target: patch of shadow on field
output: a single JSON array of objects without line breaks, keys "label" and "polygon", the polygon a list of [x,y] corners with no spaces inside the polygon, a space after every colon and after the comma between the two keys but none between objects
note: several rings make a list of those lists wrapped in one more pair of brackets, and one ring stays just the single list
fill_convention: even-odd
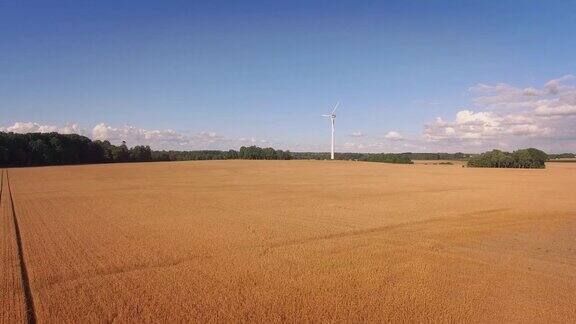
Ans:
[{"label": "patch of shadow on field", "polygon": [[320,241],[337,239],[360,236],[376,234],[383,232],[426,224],[442,222],[447,220],[451,220],[463,218],[468,218],[478,216],[482,216],[507,211],[511,208],[498,208],[496,209],[488,209],[465,213],[449,217],[441,217],[418,221],[413,221],[404,223],[387,225],[383,226],[365,229],[349,231],[331,234],[317,236],[296,240],[289,240],[272,244],[265,248],[263,255],[267,254],[270,250],[285,247],[302,245]]},{"label": "patch of shadow on field", "polygon": [[120,268],[98,270],[94,273],[89,273],[85,275],[80,275],[59,280],[48,281],[35,288],[41,289],[65,283],[69,283],[82,280],[90,280],[96,278],[101,278],[140,271],[143,271],[153,269],[162,269],[176,266],[195,260],[206,260],[214,257],[211,255],[199,255],[190,257],[178,259],[163,263],[147,264],[140,264],[132,265]]}]

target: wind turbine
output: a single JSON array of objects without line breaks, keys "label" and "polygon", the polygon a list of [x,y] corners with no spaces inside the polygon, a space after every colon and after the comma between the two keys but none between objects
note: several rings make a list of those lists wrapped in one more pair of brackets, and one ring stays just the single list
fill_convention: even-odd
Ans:
[{"label": "wind turbine", "polygon": [[331,120],[331,159],[334,160],[334,141],[335,123],[335,119],[336,117],[335,112],[339,105],[339,101],[334,107],[331,113],[322,115],[324,117],[329,117]]}]

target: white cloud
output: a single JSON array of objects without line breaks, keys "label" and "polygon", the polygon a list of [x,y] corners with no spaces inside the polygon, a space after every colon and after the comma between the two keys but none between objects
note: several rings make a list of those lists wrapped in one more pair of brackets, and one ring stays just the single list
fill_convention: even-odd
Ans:
[{"label": "white cloud", "polygon": [[481,112],[475,113],[469,110],[461,110],[456,115],[456,119],[455,123],[458,125],[486,125],[495,126],[498,124],[497,119],[492,112]]},{"label": "white cloud", "polygon": [[68,124],[63,127],[59,127],[54,125],[46,125],[33,122],[16,122],[12,125],[7,127],[0,127],[0,131],[19,133],[45,133],[56,132],[64,134],[72,134],[70,133],[82,134],[84,133],[82,129],[81,130],[77,124]]},{"label": "white cloud", "polygon": [[243,145],[266,145],[270,143],[267,139],[247,138],[228,138],[223,135],[210,131],[203,131],[190,135],[172,130],[148,130],[127,125],[122,127],[112,127],[102,123],[95,126],[92,131],[92,135],[93,139],[108,140],[114,143],[118,143],[125,140],[129,146],[140,145],[149,145],[156,149],[170,149],[179,150],[202,149],[228,149],[232,148],[236,149]]},{"label": "white cloud", "polygon": [[404,138],[401,134],[396,131],[390,131],[383,137],[388,140],[395,141],[403,140]]},{"label": "white cloud", "polygon": [[72,123],[68,124],[59,130],[58,132],[64,134],[82,134],[86,133],[77,125],[79,124],[70,124]]},{"label": "white cloud", "polygon": [[110,134],[108,133],[114,132],[114,129],[113,129],[105,124],[104,123],[100,123],[95,126],[92,131],[92,138],[96,140],[109,140],[110,138]]},{"label": "white cloud", "polygon": [[191,140],[180,133],[170,130],[148,130],[128,125],[116,128],[100,123],[95,126],[92,130],[92,138],[96,140],[106,140],[114,142],[126,141],[130,146],[135,145],[149,145],[162,146],[167,144],[170,145],[180,145],[188,143]]},{"label": "white cloud", "polygon": [[356,132],[352,132],[352,133],[348,135],[351,137],[364,137],[365,135],[365,134],[359,131],[354,131]]},{"label": "white cloud", "polygon": [[247,138],[228,138],[215,132],[207,131],[203,131],[190,135],[172,130],[168,129],[164,130],[149,130],[129,125],[118,127],[114,127],[104,123],[100,123],[94,126],[87,135],[77,124],[71,123],[61,127],[53,125],[46,125],[33,122],[17,122],[12,125],[5,127],[0,127],[0,131],[8,132],[23,133],[38,132],[42,133],[57,132],[63,134],[70,134],[74,133],[88,136],[95,140],[107,140],[114,144],[119,144],[123,141],[126,141],[128,146],[143,145],[148,145],[155,149],[191,150],[210,149],[237,149],[243,145],[271,145],[267,139]]},{"label": "white cloud", "polygon": [[536,115],[541,116],[571,116],[576,115],[576,105],[564,104],[555,105],[548,103],[544,103],[536,107],[535,111]]},{"label": "white cloud", "polygon": [[425,126],[424,136],[427,140],[432,141],[451,140],[458,139],[462,140],[471,139],[479,140],[484,139],[501,139],[509,135],[516,135],[531,136],[546,135],[550,133],[550,129],[537,123],[534,119],[527,116],[517,115],[502,115],[492,112],[476,112],[469,110],[462,110],[457,113],[454,122],[446,122],[439,117],[435,122],[430,123]]},{"label": "white cloud", "polygon": [[268,140],[262,139],[257,139],[253,137],[249,138],[242,137],[234,140],[233,141],[240,143],[243,145],[251,145],[268,144],[269,142]]},{"label": "white cloud", "polygon": [[343,145],[344,149],[347,150],[356,150],[354,151],[362,150],[365,148],[364,144],[352,142],[345,142]]},{"label": "white cloud", "polygon": [[224,136],[220,135],[215,132],[206,131],[202,131],[198,133],[191,136],[192,140],[208,143],[216,143],[220,141],[225,140]]},{"label": "white cloud", "polygon": [[550,80],[550,81],[546,83],[545,88],[549,93],[553,94],[557,94],[562,91],[568,89],[570,89],[570,87],[563,84],[563,82],[572,80],[576,79],[575,75],[565,75],[557,79]]},{"label": "white cloud", "polygon": [[473,93],[480,94],[472,100],[479,107],[490,110],[497,109],[526,109],[533,110],[540,106],[546,107],[565,106],[576,107],[576,87],[568,82],[576,80],[575,75],[566,75],[559,78],[550,80],[540,89],[532,87],[522,88],[516,87],[503,83],[492,85],[479,84],[468,89]]},{"label": "white cloud", "polygon": [[561,140],[569,150],[570,145],[575,145],[574,140],[576,133],[576,86],[569,82],[576,79],[573,75],[568,75],[548,81],[542,88],[531,87],[521,88],[502,83],[494,85],[480,84],[470,88],[471,93],[479,94],[473,100],[477,109],[462,109],[458,111],[452,121],[447,121],[439,117],[434,121],[425,125],[423,137],[426,141],[436,143],[438,147],[456,147],[465,148],[469,145],[476,145],[488,148],[497,147],[523,147],[540,145],[544,150],[548,147],[557,147],[557,142]]},{"label": "white cloud", "polygon": [[516,124],[518,125],[513,125],[505,130],[505,134],[517,135],[528,136],[542,136],[547,135],[551,133],[551,129],[542,127],[534,124]]},{"label": "white cloud", "polygon": [[514,87],[504,83],[500,83],[495,85],[491,85],[479,84],[470,88],[469,91],[480,95],[473,99],[473,103],[477,106],[489,109],[516,109],[528,107],[532,105],[538,100],[538,96],[542,94],[542,91],[532,88],[527,88],[523,89]]}]

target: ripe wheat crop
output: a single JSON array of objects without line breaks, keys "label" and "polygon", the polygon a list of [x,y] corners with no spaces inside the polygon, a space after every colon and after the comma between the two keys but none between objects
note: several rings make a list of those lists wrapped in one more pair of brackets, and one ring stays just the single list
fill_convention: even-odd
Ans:
[{"label": "ripe wheat crop", "polygon": [[[253,321],[257,322],[356,321],[576,322],[576,164],[552,164],[543,170],[473,169],[454,165],[398,165],[336,161],[206,161],[194,162],[95,165],[10,169],[10,184],[22,242],[23,254],[36,319],[42,322],[140,321]],[[13,212],[4,191],[1,198],[2,252],[2,319],[7,322],[23,321],[26,307],[13,222]]]}]

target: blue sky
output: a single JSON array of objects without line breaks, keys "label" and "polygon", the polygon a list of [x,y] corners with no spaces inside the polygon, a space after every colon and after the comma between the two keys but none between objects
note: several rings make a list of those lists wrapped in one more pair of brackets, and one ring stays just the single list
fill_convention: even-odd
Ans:
[{"label": "blue sky", "polygon": [[[336,122],[338,151],[478,151],[495,147],[509,149],[534,145],[550,151],[576,151],[576,89],[572,76],[576,71],[576,1],[533,1],[20,1],[0,1],[0,127],[10,131],[48,130],[77,131],[89,136],[162,148],[236,148],[248,142],[296,150],[329,150],[329,121],[321,118],[337,100],[341,102]],[[560,91],[551,91],[550,82],[559,84]]]}]

